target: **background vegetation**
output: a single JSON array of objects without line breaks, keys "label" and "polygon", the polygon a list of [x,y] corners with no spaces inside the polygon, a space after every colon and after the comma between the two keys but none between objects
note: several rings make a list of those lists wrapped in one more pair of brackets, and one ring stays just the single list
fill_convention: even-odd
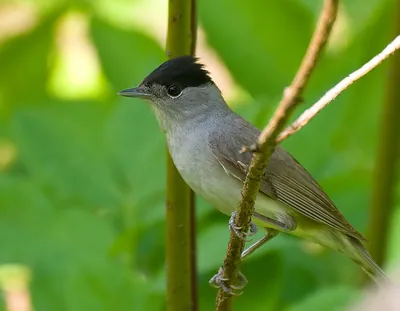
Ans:
[{"label": "background vegetation", "polygon": [[[165,229],[165,143],[147,104],[115,96],[119,90],[137,84],[164,59],[167,5],[164,0],[140,0],[58,1],[36,0],[15,1],[1,0],[0,7],[0,269],[8,264],[20,264],[29,269],[31,277],[30,289],[34,310],[163,310],[165,301],[164,233]],[[200,41],[199,52],[234,109],[260,127],[266,124],[285,86],[290,83],[308,44],[322,1],[306,0],[252,1],[251,5],[238,0],[199,0]],[[284,144],[321,184],[348,219],[363,233],[368,229],[373,172],[377,150],[380,118],[389,77],[387,62],[349,89],[304,129]],[[247,259],[241,269],[250,281],[243,294],[234,304],[235,310],[342,310],[361,294],[358,267],[342,256],[309,243],[282,235]],[[380,51],[394,36],[394,0],[353,0],[343,1],[333,36],[305,94],[302,110],[336,82]],[[227,217],[218,213],[204,201],[197,199],[198,261],[200,310],[213,310],[216,292],[207,282],[221,264],[228,240]],[[398,195],[386,259],[388,268],[400,259],[400,203]],[[4,299],[0,303],[0,310],[5,310]]]}]

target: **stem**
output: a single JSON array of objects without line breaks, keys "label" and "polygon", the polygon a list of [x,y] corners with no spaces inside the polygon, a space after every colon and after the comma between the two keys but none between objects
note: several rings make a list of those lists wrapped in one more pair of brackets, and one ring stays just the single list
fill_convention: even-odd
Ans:
[{"label": "stem", "polygon": [[[268,161],[277,143],[276,138],[283,129],[289,117],[299,102],[301,94],[307,83],[324,46],[327,41],[337,14],[338,0],[326,0],[320,16],[312,39],[298,71],[291,85],[285,90],[284,95],[279,105],[266,128],[262,132],[259,138],[258,145],[259,152],[254,154],[243,186],[241,199],[238,206],[238,210],[236,214],[235,225],[242,228],[244,232],[248,231],[254,209],[255,200],[258,193],[262,177]],[[223,277],[227,279],[227,286],[229,286],[236,280],[241,257],[245,242],[238,237],[234,232],[231,232],[227,252],[222,269],[223,269]],[[216,311],[231,310],[232,302],[232,296],[227,295],[221,288],[218,294],[216,306]]]},{"label": "stem", "polygon": [[[371,212],[370,225],[370,251],[377,264],[381,266],[384,264],[387,250],[390,226],[394,211],[394,200],[396,180],[396,167],[398,162],[399,152],[398,127],[400,119],[400,90],[398,86],[400,79],[400,55],[398,54],[392,58],[387,83],[387,89],[386,100],[383,109],[382,114],[380,135],[378,140],[379,144],[375,166],[375,174],[373,182]],[[400,1],[397,1],[395,34],[400,33]]]},{"label": "stem", "polygon": [[[166,255],[167,277],[167,311],[198,311],[197,290],[195,222],[195,206],[194,194],[185,183],[174,165],[169,153],[167,151],[167,192],[166,215]],[[166,48],[166,52],[169,58],[174,58],[178,56],[192,54],[195,52],[197,23],[196,14],[196,4],[195,0],[169,0],[168,23],[168,30]]]}]

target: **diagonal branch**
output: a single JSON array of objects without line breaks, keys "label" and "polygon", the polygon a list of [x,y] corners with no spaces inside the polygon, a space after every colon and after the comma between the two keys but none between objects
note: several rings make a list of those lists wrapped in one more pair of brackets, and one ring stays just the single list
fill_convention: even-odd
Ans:
[{"label": "diagonal branch", "polygon": [[[295,85],[295,80],[290,88],[285,91],[284,97],[274,114],[268,126],[264,129],[259,138],[257,151],[254,155],[251,164],[242,192],[242,197],[235,222],[236,227],[243,224],[244,230],[248,229],[249,224],[254,207],[255,200],[259,187],[261,178],[269,158],[273,151],[277,143],[294,134],[304,126],[326,106],[331,102],[342,92],[357,80],[361,78],[380,64],[392,54],[400,49],[400,36],[398,36],[380,53],[360,68],[341,81],[331,89],[319,100],[310,108],[303,113],[292,125],[279,134],[294,108],[297,104],[296,99],[305,84]],[[223,268],[224,276],[230,282],[237,274],[241,251],[243,250],[244,244],[236,235],[231,233],[228,249]],[[225,310],[229,310],[231,302],[231,297],[227,297],[221,290],[217,300],[217,311]]]},{"label": "diagonal branch", "polygon": [[[317,24],[317,26],[306,53],[298,71],[291,85],[285,90],[284,95],[279,105],[267,126],[262,132],[259,138],[258,145],[259,152],[255,153],[252,159],[249,171],[243,186],[241,198],[235,220],[235,225],[242,228],[247,233],[254,209],[254,204],[260,187],[261,179],[269,158],[273,151],[276,145],[276,138],[283,129],[286,122],[298,103],[302,92],[307,83],[324,46],[328,38],[337,15],[338,4],[338,0],[326,0]],[[232,281],[236,280],[241,257],[245,242],[240,239],[235,233],[231,232],[227,252],[222,269],[223,277],[227,279],[227,285],[230,286]],[[217,311],[227,310],[231,309],[232,296],[227,295],[221,288],[218,294],[216,306]]]},{"label": "diagonal branch", "polygon": [[392,54],[400,48],[400,36],[398,36],[380,53],[374,57],[360,68],[349,75],[328,91],[314,104],[308,109],[303,112],[298,119],[297,119],[277,137],[277,141],[280,142],[299,131],[303,127],[325,107],[347,88],[356,81],[364,76],[380,64]]}]

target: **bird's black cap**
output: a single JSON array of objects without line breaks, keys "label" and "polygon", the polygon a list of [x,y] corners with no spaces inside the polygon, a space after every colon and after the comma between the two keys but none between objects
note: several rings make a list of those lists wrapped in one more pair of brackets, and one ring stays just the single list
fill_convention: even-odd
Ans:
[{"label": "bird's black cap", "polygon": [[183,56],[172,59],[165,62],[156,69],[148,76],[144,80],[142,84],[146,85],[157,84],[168,87],[172,85],[178,85],[182,88],[199,86],[204,84],[212,82],[211,78],[208,71],[204,69],[204,65],[198,63],[198,58],[186,55],[188,56]]}]

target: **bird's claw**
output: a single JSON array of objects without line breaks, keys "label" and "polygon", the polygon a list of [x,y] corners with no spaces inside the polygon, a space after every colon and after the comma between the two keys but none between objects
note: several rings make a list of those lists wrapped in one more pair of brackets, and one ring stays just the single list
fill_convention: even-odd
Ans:
[{"label": "bird's claw", "polygon": [[252,221],[250,224],[250,230],[248,234],[248,236],[253,236],[258,232],[258,228]]},{"label": "bird's claw", "polygon": [[255,224],[251,222],[250,225],[250,231],[248,232],[243,232],[242,230],[243,228],[239,226],[236,226],[235,223],[236,212],[233,212],[230,219],[229,220],[229,228],[242,240],[246,242],[252,241],[251,240],[246,238],[249,237],[253,236],[258,232],[258,228]]},{"label": "bird's claw", "polygon": [[243,293],[241,292],[237,292],[235,291],[240,290],[244,288],[248,282],[246,277],[240,272],[238,272],[238,275],[235,284],[226,284],[226,283],[229,279],[223,276],[223,271],[222,267],[220,267],[217,274],[212,277],[209,282],[211,286],[216,287],[214,288],[219,288],[224,291],[225,294],[232,296],[239,296]]}]

